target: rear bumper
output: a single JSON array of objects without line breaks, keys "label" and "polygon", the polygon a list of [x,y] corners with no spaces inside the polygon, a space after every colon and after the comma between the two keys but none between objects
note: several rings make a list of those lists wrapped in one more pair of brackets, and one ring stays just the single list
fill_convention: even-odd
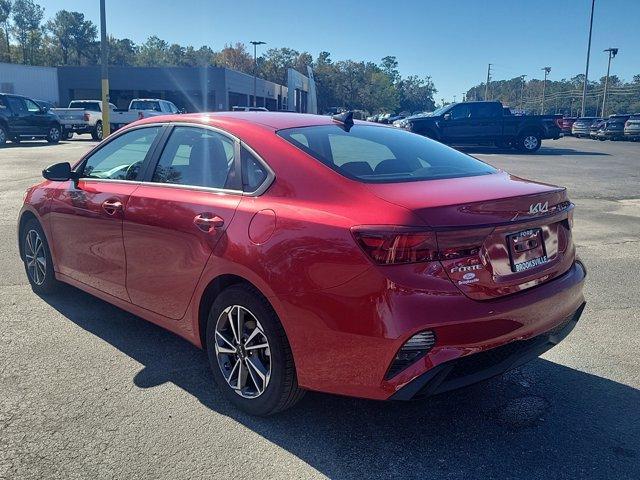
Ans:
[{"label": "rear bumper", "polygon": [[[479,359],[487,353],[509,344],[521,345],[535,338],[535,349],[546,332],[551,332],[574,316],[584,303],[583,288],[586,270],[580,261],[575,261],[568,271],[552,280],[520,292],[490,300],[476,301],[463,295],[437,264],[405,266],[392,273],[391,269],[383,269],[388,274],[381,276],[378,269],[371,269],[342,285],[329,289],[280,298],[282,309],[279,313],[292,347],[299,383],[303,388],[331,393],[382,400],[393,398],[412,398],[432,378],[438,375],[438,384],[449,378],[437,391],[459,387],[483,379],[474,376],[452,383],[450,365],[464,365],[465,358]],[[398,351],[410,337],[425,330],[433,330],[436,340],[435,345],[428,353],[387,379],[387,373]],[[519,363],[501,364],[487,376],[496,375]],[[524,357],[521,363],[545,351],[549,346]],[[411,284],[415,277],[425,286],[417,290]],[[556,332],[554,339],[561,340]]]},{"label": "rear bumper", "polygon": [[418,377],[391,396],[389,400],[408,400],[421,398],[461,388],[499,375],[536,358],[562,341],[574,328],[581,316],[586,303],[582,304],[576,311],[551,330],[527,340],[514,341],[495,348],[440,364]]}]

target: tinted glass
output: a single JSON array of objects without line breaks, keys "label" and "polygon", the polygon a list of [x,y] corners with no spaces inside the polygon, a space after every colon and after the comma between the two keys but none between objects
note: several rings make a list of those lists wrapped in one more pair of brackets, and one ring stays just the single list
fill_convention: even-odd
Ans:
[{"label": "tinted glass", "polygon": [[354,125],[348,133],[336,125],[326,125],[282,130],[278,132],[280,136],[294,145],[345,176],[367,182],[380,182],[385,183],[471,176],[496,173],[494,168],[467,155],[425,137],[398,129],[364,125]]},{"label": "tinted glass", "polygon": [[140,168],[153,142],[157,136],[161,127],[148,127],[134,130],[119,136],[105,145],[87,159],[83,169],[83,177],[124,180],[137,180],[140,172]]},{"label": "tinted glass", "polygon": [[452,108],[448,113],[450,113],[452,119],[458,119],[469,118],[471,115],[471,110],[470,105],[466,104],[459,104]]},{"label": "tinted glass", "polygon": [[27,110],[31,113],[34,113],[42,111],[41,110],[40,106],[33,101],[29,99],[24,99],[26,106]]},{"label": "tinted glass", "polygon": [[69,108],[81,108],[90,111],[100,112],[101,111],[99,102],[87,102],[73,101],[69,104]]},{"label": "tinted glass", "polygon": [[226,188],[233,168],[235,155],[234,141],[212,130],[194,127],[175,127],[163,151],[152,178],[152,182],[166,183],[215,188]]},{"label": "tinted glass", "polygon": [[267,178],[268,174],[264,167],[250,152],[243,147],[241,150],[242,172],[243,184],[243,190],[247,192],[253,192],[257,190]]},{"label": "tinted glass", "polygon": [[476,104],[471,104],[471,114],[472,118],[485,118],[496,117],[500,115],[503,107],[498,104],[490,103],[480,103]]},{"label": "tinted glass", "polygon": [[24,113],[27,111],[24,103],[22,99],[17,97],[5,97],[7,98],[7,102],[11,110],[15,113]]},{"label": "tinted glass", "polygon": [[160,102],[156,101],[132,101],[129,109],[144,110],[151,110],[161,112]]}]

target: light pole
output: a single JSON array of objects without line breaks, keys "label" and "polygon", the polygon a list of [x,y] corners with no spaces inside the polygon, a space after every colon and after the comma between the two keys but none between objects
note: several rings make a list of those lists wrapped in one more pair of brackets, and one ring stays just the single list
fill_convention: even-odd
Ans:
[{"label": "light pole", "polygon": [[525,81],[526,75],[522,75],[520,76],[521,80],[521,95],[520,107],[524,112],[524,94],[525,86],[526,82]]},{"label": "light pole", "polygon": [[101,97],[102,103],[102,137],[105,138],[110,135],[110,123],[109,98],[108,63],[108,53],[106,29],[105,0],[100,0],[101,43],[100,41],[101,56],[101,87],[102,93]]},{"label": "light pole", "polygon": [[488,98],[489,92],[489,87],[491,70],[492,64],[489,63],[488,65],[487,76],[487,80],[485,88],[485,96],[484,100],[487,101],[490,99]]},{"label": "light pole", "polygon": [[256,85],[257,79],[256,80],[257,70],[257,46],[260,45],[266,44],[266,42],[260,41],[252,41],[250,42],[254,47],[254,75],[253,102],[253,106],[256,107],[256,89],[257,89]]},{"label": "light pole", "polygon": [[[591,43],[593,22],[595,0],[592,0],[590,20],[590,24],[588,42],[588,46],[586,64],[584,80],[583,87],[582,99],[581,112],[581,116],[584,117],[585,115],[585,108],[588,79],[589,64]],[[597,110],[597,103],[596,105],[596,112]]]},{"label": "light pole", "polygon": [[551,67],[544,67],[540,70],[544,70],[545,73],[544,78],[543,87],[542,98],[541,115],[544,115],[545,97],[545,93],[546,87],[547,77],[551,70]]},{"label": "light pole", "polygon": [[605,82],[603,95],[602,112],[602,117],[605,118],[605,111],[607,95],[607,90],[610,71],[611,60],[616,56],[618,52],[618,48],[609,48],[604,50],[604,52],[608,52],[609,57],[608,58],[608,64],[607,73],[605,78]]}]

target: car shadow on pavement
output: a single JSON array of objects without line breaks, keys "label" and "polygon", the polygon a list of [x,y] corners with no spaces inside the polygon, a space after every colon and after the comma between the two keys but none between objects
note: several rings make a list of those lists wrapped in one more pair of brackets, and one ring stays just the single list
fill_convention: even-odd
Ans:
[{"label": "car shadow on pavement", "polygon": [[548,147],[543,146],[537,151],[533,153],[522,152],[518,150],[492,147],[474,146],[466,146],[464,147],[454,147],[458,150],[464,153],[471,154],[499,154],[531,157],[540,156],[610,156],[609,153],[594,151],[582,151],[573,149]]},{"label": "car shadow on pavement", "polygon": [[192,395],[208,408],[233,419],[289,452],[330,478],[528,478],[636,478],[640,469],[640,390],[613,381],[541,359],[503,376],[468,388],[424,400],[406,403],[368,401],[309,392],[293,409],[269,418],[255,418],[240,412],[227,402],[214,384],[205,353],[184,340],[156,326],[72,287],[65,287],[60,294],[44,297],[45,301],[78,326],[102,339],[145,367],[131,380],[137,387],[147,389],[170,382]]}]

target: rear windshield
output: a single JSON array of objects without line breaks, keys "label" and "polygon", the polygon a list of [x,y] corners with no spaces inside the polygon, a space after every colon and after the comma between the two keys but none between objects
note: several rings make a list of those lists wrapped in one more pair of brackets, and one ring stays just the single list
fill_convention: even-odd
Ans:
[{"label": "rear windshield", "polygon": [[129,109],[136,110],[151,110],[161,112],[160,102],[155,101],[137,100],[139,101],[132,101]]},{"label": "rear windshield", "polygon": [[425,137],[399,129],[364,125],[354,125],[348,132],[337,125],[327,125],[278,130],[278,135],[331,168],[349,178],[371,183],[387,183],[473,176],[496,173],[494,168],[467,155]]},{"label": "rear windshield", "polygon": [[75,101],[74,101],[73,101],[69,104],[69,108],[81,108],[90,111],[100,112],[100,103],[98,102]]}]

